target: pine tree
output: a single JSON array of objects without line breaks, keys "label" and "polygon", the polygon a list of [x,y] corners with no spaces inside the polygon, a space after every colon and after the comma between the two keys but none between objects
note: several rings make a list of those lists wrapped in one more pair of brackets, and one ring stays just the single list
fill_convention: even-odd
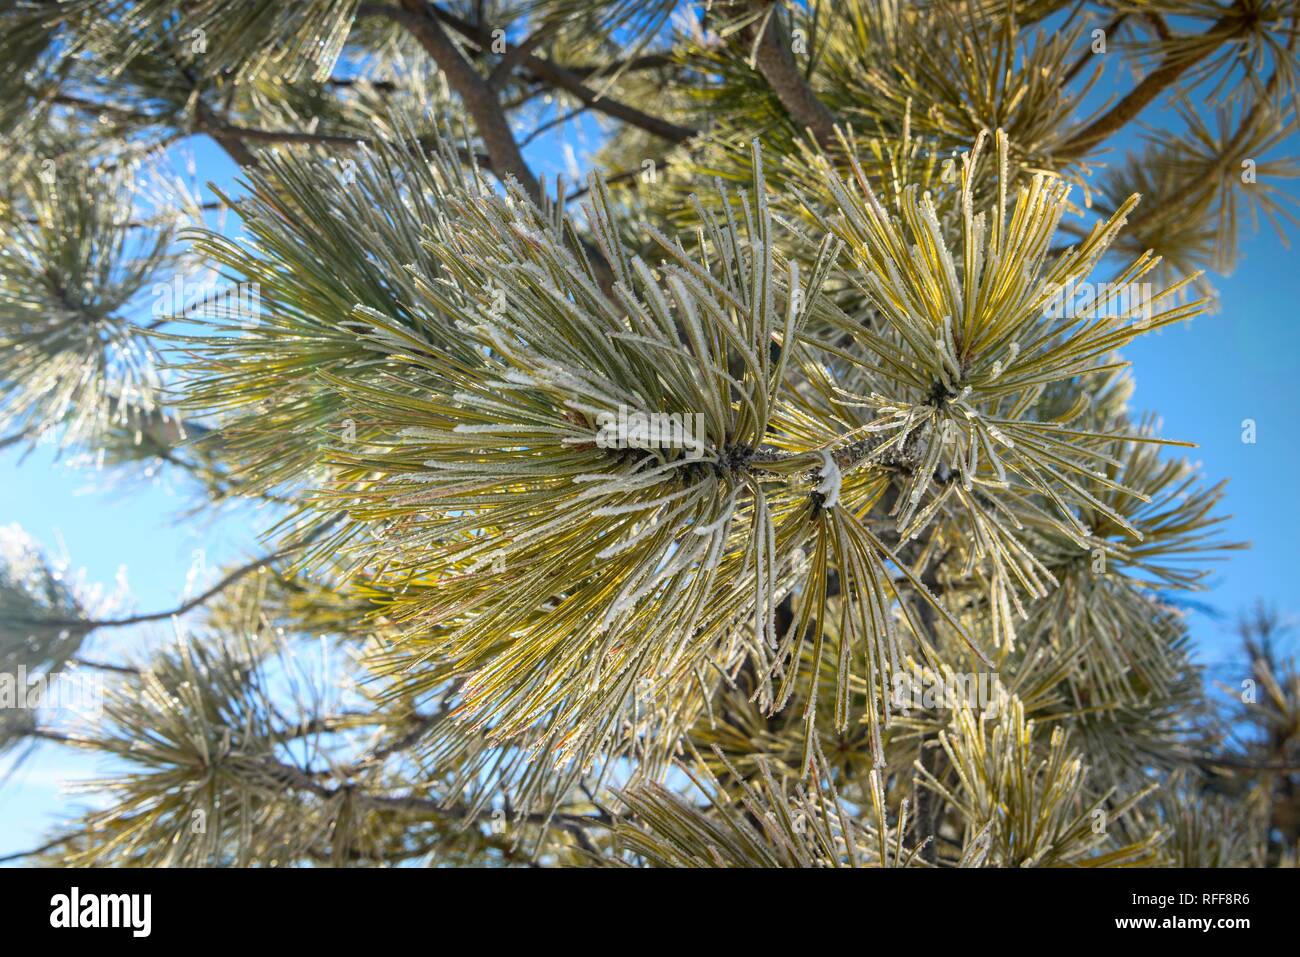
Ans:
[{"label": "pine tree", "polygon": [[[1224,708],[1194,655],[1184,609],[1227,549],[1222,484],[1208,484],[1151,415],[1132,408],[1124,346],[1212,309],[1212,277],[1233,267],[1243,221],[1297,222],[1281,182],[1300,168],[1275,154],[1295,133],[1300,9],[1285,0],[720,2],[236,0],[16,0],[0,12],[0,219],[0,435],[7,446],[45,442],[128,478],[167,468],[194,486],[196,518],[244,502],[267,551],[176,608],[142,615],[108,612],[15,529],[0,561],[0,659],[4,672],[97,674],[105,679],[103,714],[62,728],[29,709],[5,709],[0,746],[50,743],[104,756],[97,807],[48,836],[37,861],[102,865],[489,864],[725,866],[1259,865],[1295,862],[1299,686],[1266,614],[1244,626],[1253,688],[1242,714]],[[166,171],[168,149],[205,134],[239,166],[238,182],[205,205]],[[546,181],[524,156],[536,136],[569,137],[594,117],[601,135],[587,182]],[[148,655],[121,663],[96,657],[97,636],[136,624],[151,629]],[[1126,93],[1092,109],[1102,71],[1126,71]],[[1117,158],[1112,137],[1151,121],[1141,149]],[[197,302],[178,278],[220,277]]]}]

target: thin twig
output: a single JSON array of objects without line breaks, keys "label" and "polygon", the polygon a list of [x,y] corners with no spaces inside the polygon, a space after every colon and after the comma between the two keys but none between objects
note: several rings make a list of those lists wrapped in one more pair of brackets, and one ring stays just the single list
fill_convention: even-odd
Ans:
[{"label": "thin twig", "polygon": [[64,835],[53,839],[38,847],[23,851],[0,856],[0,864],[7,863],[41,854],[72,839],[76,835]]},{"label": "thin twig", "polygon": [[232,571],[211,587],[199,595],[184,602],[174,608],[163,611],[128,616],[123,618],[95,620],[73,619],[22,618],[8,620],[24,624],[52,627],[84,629],[88,632],[100,628],[121,627],[178,617],[198,607],[251,572],[291,553],[302,546],[293,546],[269,555],[258,558]]}]

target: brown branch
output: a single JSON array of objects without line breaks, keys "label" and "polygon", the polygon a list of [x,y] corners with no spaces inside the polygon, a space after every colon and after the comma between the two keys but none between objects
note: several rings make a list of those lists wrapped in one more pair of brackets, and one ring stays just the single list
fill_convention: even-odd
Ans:
[{"label": "brown branch", "polygon": [[[607,186],[634,179],[640,176],[645,171],[640,168],[631,168],[603,178]],[[591,185],[586,185],[565,196],[565,203],[581,198],[591,191]],[[671,165],[670,160],[663,158],[655,160],[657,169],[664,169]]]},{"label": "brown branch", "polygon": [[139,669],[131,666],[91,660],[76,656],[69,658],[69,662],[86,668],[120,674],[139,675]]},{"label": "brown branch", "polygon": [[[1094,59],[1096,54],[1090,51],[1081,55],[1075,63],[1066,73],[1061,80],[1060,86],[1064,87],[1070,83],[1086,65]],[[1121,12],[1101,28],[1105,38],[1109,38],[1127,18],[1127,13]]]},{"label": "brown branch", "polygon": [[237,137],[221,130],[225,124],[201,97],[201,84],[199,79],[185,63],[169,51],[166,57],[186,79],[193,91],[195,104],[195,126],[208,128],[195,131],[208,133],[236,164],[243,168],[255,167],[258,162],[256,155]]},{"label": "brown branch", "polygon": [[[1271,101],[1279,82],[1279,73],[1275,70],[1265,85],[1264,98],[1254,104],[1220,154],[1188,176],[1185,182],[1187,187],[1161,199],[1160,203],[1147,209],[1139,206],[1138,215],[1131,218],[1133,229],[1148,230],[1162,224],[1172,216],[1201,202],[1207,191],[1213,191],[1215,185],[1229,167],[1239,158],[1238,151],[1247,137],[1254,131],[1257,123],[1266,117]],[[1087,234],[1084,228],[1063,222],[1059,228],[1082,238]],[[1065,251],[1068,247],[1057,246],[1049,252],[1053,255]]]},{"label": "brown branch", "polygon": [[[411,814],[451,823],[471,824],[474,818],[467,808],[448,805],[437,799],[415,795],[383,795],[364,790],[354,785],[345,784],[332,786],[319,780],[307,771],[269,756],[251,760],[248,764],[250,769],[265,774],[287,787],[310,793],[325,800],[330,800],[347,792],[358,807]],[[523,815],[517,819],[525,823],[550,824],[567,829],[575,826],[608,825],[610,819],[606,812],[593,815],[581,815],[558,813],[551,815],[536,813]]]},{"label": "brown branch", "polygon": [[1164,57],[1159,66],[1145,77],[1138,85],[1105,114],[1070,139],[1062,148],[1062,154],[1067,157],[1079,156],[1124,126],[1161,93],[1177,81],[1186,71],[1205,58],[1236,32],[1232,27],[1239,29],[1239,17],[1227,16],[1215,22],[1201,38],[1207,41],[1194,53],[1171,52]]},{"label": "brown branch", "polygon": [[400,88],[394,82],[386,80],[376,80],[362,77],[362,78],[331,77],[326,81],[328,85],[334,88],[350,89],[360,86],[370,87],[377,91],[387,94],[397,92]]},{"label": "brown branch", "polygon": [[[567,92],[592,109],[675,143],[681,143],[696,135],[697,131],[652,115],[609,97],[601,96],[583,82],[584,74],[529,53],[521,58],[520,66],[533,76]],[[462,37],[483,49],[490,48],[491,37],[474,25],[439,8],[423,4],[433,17]],[[395,8],[366,3],[359,6],[358,15],[382,15],[397,20],[393,15]]]},{"label": "brown branch", "polygon": [[[248,141],[272,144],[309,145],[348,149],[367,147],[385,141],[370,137],[339,134],[321,134],[287,130],[271,130],[226,123],[216,131],[238,138],[241,142]],[[456,149],[462,162],[473,162],[480,167],[494,173],[490,157],[484,153],[475,153],[462,149]],[[421,137],[416,141],[422,150],[431,151],[434,147],[427,137]],[[200,131],[212,135],[214,131],[204,129]]]},{"label": "brown branch", "polygon": [[553,33],[556,24],[552,23],[544,26],[526,38],[523,42],[508,49],[505,55],[490,72],[487,81],[489,87],[495,91],[500,89],[516,67]]},{"label": "brown branch", "polygon": [[[358,7],[357,16],[375,15],[384,16],[406,27],[417,39],[446,75],[473,119],[491,160],[491,167],[498,177],[513,176],[536,204],[541,202],[541,186],[525,162],[496,94],[447,35],[439,21],[445,22],[486,49],[491,40],[478,28],[447,14],[423,0],[403,0],[403,9],[365,2]],[[568,76],[568,90],[585,89],[581,82],[554,65],[529,54],[523,57],[524,65],[534,73],[550,72],[547,77],[560,86]],[[613,274],[607,262],[589,243],[582,242],[597,282],[607,292],[613,287]],[[620,108],[638,116],[646,115],[607,100],[596,103],[596,93],[587,90],[587,104],[615,116]],[[693,131],[684,131],[685,136],[693,135]]]},{"label": "brown branch", "polygon": [[161,620],[182,615],[198,607],[249,573],[291,553],[299,546],[292,546],[277,552],[254,560],[230,572],[217,583],[199,595],[182,603],[173,609],[115,619],[91,620],[77,619],[13,618],[7,620],[23,624],[52,627],[84,629],[88,632],[99,628],[127,626]]},{"label": "brown branch", "polygon": [[473,120],[496,173],[501,177],[512,176],[532,199],[540,201],[541,193],[538,181],[524,160],[497,96],[447,35],[438,21],[436,10],[423,0],[403,0],[401,7],[364,3],[357,10],[357,16],[374,15],[384,16],[406,28],[436,63],[460,98]]},{"label": "brown branch", "polygon": [[1169,40],[1171,33],[1163,16],[1158,13],[1153,12],[1142,15],[1149,22],[1159,38],[1163,40]]},{"label": "brown branch", "polygon": [[562,112],[556,116],[540,124],[521,140],[521,147],[526,147],[546,132],[573,120],[590,109],[585,105],[566,112]]},{"label": "brown branch", "polygon": [[562,89],[590,108],[674,143],[682,143],[696,135],[697,131],[650,114],[617,100],[599,94],[584,83],[580,77],[565,68],[535,56],[524,57],[524,64],[530,73]]},{"label": "brown branch", "polygon": [[1283,762],[1273,763],[1253,761],[1228,757],[1186,756],[1185,759],[1202,766],[1225,768],[1236,770],[1271,772],[1278,772],[1290,774],[1300,773],[1300,762]]},{"label": "brown branch", "polygon": [[[127,119],[149,122],[157,122],[167,119],[167,117],[141,113],[131,108],[108,103],[103,103],[64,93],[57,93],[47,98],[51,103],[89,112],[112,114]],[[33,91],[33,95],[41,95]]]},{"label": "brown branch", "polygon": [[37,847],[25,851],[8,854],[0,857],[0,864],[8,863],[41,854],[75,838],[78,835],[72,834],[57,837]]},{"label": "brown branch", "polygon": [[811,130],[818,143],[825,149],[831,149],[836,145],[835,118],[831,112],[818,98],[799,69],[793,54],[792,44],[774,7],[758,23],[749,25],[740,33],[752,43],[756,31],[760,28],[764,30],[755,50],[755,65],[792,120],[802,128]]},{"label": "brown branch", "polygon": [[201,131],[213,136],[224,135],[236,137],[242,141],[273,144],[284,144],[317,145],[344,148],[352,148],[369,144],[371,140],[367,137],[332,134],[323,134],[284,130],[272,130],[250,127],[218,121],[218,125],[212,127],[202,126]]},{"label": "brown branch", "polygon": [[614,61],[608,64],[588,65],[567,65],[563,67],[569,72],[583,79],[598,75],[635,72],[656,69],[673,65],[675,61],[668,54],[645,54],[628,60]]},{"label": "brown branch", "polygon": [[25,733],[25,736],[63,744],[74,744],[78,743],[77,739],[66,734],[47,729],[39,728],[35,728]]},{"label": "brown branch", "polygon": [[258,162],[256,154],[251,151],[238,136],[224,130],[226,126],[206,104],[199,100],[197,107],[197,118],[200,131],[205,132],[225,151],[236,164],[243,168],[255,167]]}]

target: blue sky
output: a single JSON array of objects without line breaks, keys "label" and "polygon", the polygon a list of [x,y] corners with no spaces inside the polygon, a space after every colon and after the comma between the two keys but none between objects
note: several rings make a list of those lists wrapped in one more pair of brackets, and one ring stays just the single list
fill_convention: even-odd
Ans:
[{"label": "blue sky", "polygon": [[[1134,409],[1158,412],[1165,436],[1199,443],[1186,454],[1202,462],[1208,480],[1230,479],[1225,508],[1233,514],[1227,533],[1254,545],[1218,567],[1203,600],[1227,616],[1225,620],[1194,613],[1191,630],[1206,663],[1226,662],[1232,655],[1231,618],[1260,598],[1291,614],[1300,610],[1292,583],[1300,520],[1295,487],[1300,471],[1300,438],[1296,394],[1300,376],[1300,260],[1268,229],[1242,235],[1242,257],[1233,275],[1218,278],[1220,311],[1143,338],[1125,351],[1137,383]],[[190,501],[180,480],[164,472],[143,483],[104,488],[104,476],[58,464],[47,447],[25,456],[17,447],[0,451],[0,525],[20,524],[40,543],[57,552],[65,547],[73,567],[109,588],[124,567],[137,610],[152,612],[178,602],[197,549],[203,548],[208,568],[258,554],[256,516],[246,510],[211,520],[180,518]],[[72,813],[77,797],[66,794],[62,782],[93,776],[96,765],[54,746],[43,746],[23,761],[0,788],[0,855],[35,845],[52,824]],[[176,152],[178,170],[186,153],[193,155],[199,180],[230,184],[235,167],[208,141],[193,141]],[[103,659],[167,636],[167,625],[151,625],[129,634],[105,632],[91,638],[86,654]],[[540,138],[527,154],[537,170],[552,177],[569,163],[556,137]],[[1091,100],[1128,89],[1132,79],[1121,72],[1105,78]],[[579,161],[600,137],[585,123],[583,140],[571,141]],[[1242,421],[1256,420],[1257,442],[1242,442]],[[1113,140],[1116,159],[1132,136]],[[1276,183],[1300,199],[1300,184]],[[13,763],[0,758],[0,776]]]}]

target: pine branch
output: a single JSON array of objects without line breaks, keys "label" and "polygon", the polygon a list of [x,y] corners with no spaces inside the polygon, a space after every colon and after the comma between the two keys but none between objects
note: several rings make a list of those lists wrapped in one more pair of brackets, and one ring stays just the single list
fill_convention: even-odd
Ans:
[{"label": "pine branch", "polygon": [[272,562],[286,556],[303,547],[306,543],[284,549],[256,559],[233,570],[204,592],[168,610],[110,619],[88,619],[13,618],[8,620],[21,624],[84,629],[88,631],[104,628],[122,627],[179,617],[197,608],[250,573],[264,568]]},{"label": "pine branch", "polygon": [[0,856],[0,865],[40,855],[58,846],[76,838],[77,834],[69,834],[56,837],[37,847],[22,851]]},{"label": "pine branch", "polygon": [[446,35],[432,6],[422,0],[404,0],[401,8],[379,4],[362,4],[357,11],[358,16],[376,15],[385,17],[403,26],[414,36],[447,77],[473,119],[494,169],[500,175],[513,177],[534,201],[540,201],[540,185],[523,158],[495,92]]},{"label": "pine branch", "polygon": [[1190,69],[1235,35],[1236,31],[1246,29],[1238,15],[1228,15],[1215,22],[1201,37],[1208,41],[1193,52],[1172,52],[1131,91],[1108,111],[1083,130],[1077,133],[1060,148],[1061,157],[1078,157],[1097,145],[1137,116],[1144,108],[1164,91],[1172,86]]},{"label": "pine branch", "polygon": [[683,143],[698,134],[696,130],[655,116],[607,96],[600,95],[585,84],[581,77],[556,64],[530,54],[522,59],[524,67],[535,76],[572,95],[587,107],[674,143]]},{"label": "pine branch", "polygon": [[[1090,50],[1078,58],[1074,64],[1061,78],[1061,85],[1066,86],[1091,62],[1095,59],[1096,55]],[[1111,38],[1118,29],[1125,21],[1129,14],[1121,11],[1101,28],[1105,37]]]},{"label": "pine branch", "polygon": [[140,669],[130,666],[92,660],[75,655],[67,659],[70,663],[96,670],[125,675],[138,675]]},{"label": "pine branch", "polygon": [[[567,92],[592,109],[675,143],[681,143],[696,135],[696,130],[659,118],[629,105],[599,94],[584,83],[584,75],[530,53],[519,58],[521,66],[536,78]],[[492,39],[478,27],[438,7],[425,4],[431,16],[484,50],[489,48]],[[357,15],[380,15],[405,23],[407,19],[394,16],[394,8],[375,4],[362,4]],[[414,30],[416,26],[412,21],[410,28]]]},{"label": "pine branch", "polygon": [[[614,185],[636,179],[644,174],[644,169],[637,167],[611,174],[603,178],[605,186]],[[566,203],[583,197],[592,191],[592,186],[588,184],[566,195],[565,199]],[[671,159],[661,157],[654,160],[657,170],[668,169],[671,165]]]},{"label": "pine branch", "polygon": [[258,162],[256,154],[245,145],[242,139],[225,129],[225,125],[207,105],[199,98],[196,107],[196,118],[200,126],[206,130],[211,130],[212,138],[230,157],[239,167],[248,168],[256,166]]},{"label": "pine branch", "polygon": [[[346,795],[363,808],[408,814],[456,825],[468,824],[480,818],[473,811],[462,806],[450,805],[439,799],[410,794],[406,795],[380,794],[351,783],[332,785],[323,782],[302,769],[267,756],[258,759],[253,767],[260,774],[264,774],[288,787],[308,793],[327,801]],[[515,820],[521,823],[575,827],[609,824],[610,818],[606,812],[589,815],[530,813],[517,816]]]},{"label": "pine branch", "polygon": [[613,60],[606,64],[559,65],[569,73],[584,80],[593,76],[611,74],[624,74],[659,69],[675,65],[675,61],[671,55],[663,54],[645,54],[621,60]]},{"label": "pine branch", "polygon": [[[1131,411],[1120,351],[1139,335],[1198,315],[1180,282],[1135,307],[1117,293],[1223,239],[1244,196],[1265,211],[1288,161],[1262,160],[1259,189],[1237,190],[1227,169],[1235,153],[1263,157],[1293,129],[1267,113],[1293,86],[1294,16],[1285,2],[1114,4],[1105,30],[1142,24],[1150,73],[1096,117],[1077,119],[1092,73],[1076,4],[1055,36],[1039,25],[1063,5],[854,3],[831,23],[769,0],[711,5],[696,24],[674,22],[668,0],[530,0],[526,10],[428,2],[272,4],[196,59],[175,44],[180,24],[213,22],[231,1],[125,2],[118,20],[60,5],[54,45],[0,59],[0,79],[31,120],[0,104],[0,121],[33,136],[16,176],[48,154],[126,161],[136,134],[208,134],[244,168],[249,193],[233,205],[251,242],[206,229],[190,254],[259,290],[258,321],[187,315],[170,393],[209,426],[215,449],[176,450],[184,423],[123,408],[130,379],[107,359],[98,333],[149,337],[119,315],[155,271],[190,261],[117,256],[152,220],[125,197],[59,173],[60,189],[15,188],[0,279],[0,365],[8,372],[0,450],[79,414],[111,458],[157,457],[195,473],[219,500],[238,493],[286,507],[296,544],[238,568],[171,610],[111,617],[18,531],[0,535],[0,658],[35,675],[70,667],[107,673],[105,718],[74,733],[40,725],[31,709],[0,723],[0,748],[30,737],[114,755],[125,764],[84,832],[2,860],[55,852],[71,863],[183,864],[573,862],[687,866],[977,866],[1272,862],[1293,841],[1295,674],[1252,671],[1266,697],[1200,733],[1208,704],[1171,593],[1199,588],[1223,548],[1221,493]],[[1189,127],[1104,182],[1096,225],[1069,224],[1071,167],[1166,94],[1176,95]],[[553,201],[522,155],[536,137],[592,114],[618,121],[589,185]],[[163,648],[140,668],[80,654],[87,632],[181,616],[208,606],[198,639]],[[1242,82],[1242,126],[1201,124],[1185,94],[1208,78],[1273,60]],[[906,671],[945,683],[992,676],[994,701],[897,704],[891,692]],[[453,132],[399,106],[426,88],[430,58],[469,122]],[[329,693],[325,674],[296,677],[314,635],[364,649]],[[408,84],[328,76],[345,44],[385,68],[420,60]],[[675,169],[661,188],[612,192],[658,152]],[[517,138],[509,118],[543,93],[559,102]],[[1094,286],[1087,317],[1054,308],[1062,288]],[[750,63],[684,36],[747,38]],[[1163,18],[1215,22],[1208,33],[1171,34]],[[513,835],[485,827],[495,808],[523,826]],[[791,46],[793,26],[815,33],[811,58]],[[293,576],[254,574],[292,551]],[[523,34],[503,52],[489,16]],[[638,55],[670,32],[680,48]],[[105,284],[127,257],[131,282]],[[344,178],[334,154],[358,148]],[[1136,194],[1160,199],[1139,217]],[[693,195],[716,176],[718,196]]]},{"label": "pine branch", "polygon": [[[1271,98],[1276,92],[1280,78],[1279,72],[1275,71],[1266,83],[1261,98],[1252,105],[1250,112],[1243,117],[1235,133],[1216,158],[1194,175],[1188,176],[1188,182],[1193,188],[1172,196],[1165,197],[1162,204],[1151,209],[1135,219],[1135,226],[1146,230],[1163,223],[1180,210],[1186,209],[1188,198],[1196,196],[1198,188],[1212,190],[1216,188],[1223,174],[1236,162],[1241,159],[1238,153],[1240,146],[1257,130],[1258,124],[1272,113]],[[1296,39],[1294,35],[1289,46],[1293,49]]]},{"label": "pine branch", "polygon": [[794,57],[792,45],[777,11],[779,4],[769,2],[767,12],[757,24],[750,24],[740,33],[752,44],[759,28],[763,31],[755,46],[755,65],[792,119],[799,127],[811,130],[819,145],[828,150],[836,148],[838,141],[835,132],[835,118],[831,112],[818,98],[799,69]]},{"label": "pine branch", "polygon": [[487,80],[488,86],[495,91],[503,87],[516,67],[555,32],[555,24],[550,23],[533,32],[520,43],[510,47],[498,63],[492,68]]}]

